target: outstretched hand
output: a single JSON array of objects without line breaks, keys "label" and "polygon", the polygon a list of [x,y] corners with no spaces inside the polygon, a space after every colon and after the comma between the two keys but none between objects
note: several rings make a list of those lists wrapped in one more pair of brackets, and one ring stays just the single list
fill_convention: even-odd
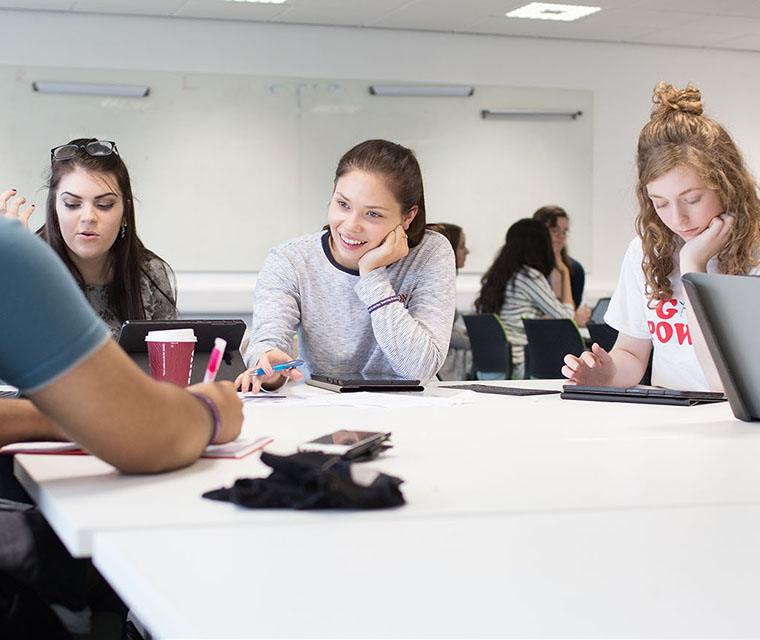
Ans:
[{"label": "outstretched hand", "polygon": [[680,258],[681,274],[692,272],[705,272],[708,261],[723,249],[729,241],[731,230],[735,222],[735,216],[729,213],[724,213],[713,218],[705,229],[698,235],[686,241],[680,251]]},{"label": "outstretched hand", "polygon": [[562,374],[569,379],[569,383],[592,386],[610,386],[616,372],[616,366],[614,360],[607,351],[602,348],[598,343],[594,343],[590,351],[584,351],[579,357],[571,354],[566,355],[564,359],[565,364],[562,369]]},{"label": "outstretched hand", "polygon": [[[280,350],[274,349],[261,354],[255,366],[241,373],[234,382],[235,388],[239,387],[241,392],[247,392],[258,393],[262,387],[269,389],[276,389],[286,382],[288,378],[295,380],[301,380],[305,377],[298,369],[294,368],[277,371],[272,370],[274,365],[288,362],[293,359],[290,355]],[[253,371],[259,368],[263,369],[266,375],[260,376],[254,375]]]},{"label": "outstretched hand", "polygon": [[22,211],[20,207],[26,203],[26,198],[17,195],[17,189],[10,189],[0,193],[0,215],[13,219],[18,219],[27,228],[29,228],[29,220],[35,209],[35,205],[28,205]]}]

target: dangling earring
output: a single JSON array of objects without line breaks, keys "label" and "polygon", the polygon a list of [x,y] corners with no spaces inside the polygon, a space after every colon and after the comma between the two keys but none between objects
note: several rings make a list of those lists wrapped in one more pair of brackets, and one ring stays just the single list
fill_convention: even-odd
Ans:
[{"label": "dangling earring", "polygon": [[121,237],[122,239],[125,238],[126,234],[126,228],[127,226],[125,222],[121,227]]}]

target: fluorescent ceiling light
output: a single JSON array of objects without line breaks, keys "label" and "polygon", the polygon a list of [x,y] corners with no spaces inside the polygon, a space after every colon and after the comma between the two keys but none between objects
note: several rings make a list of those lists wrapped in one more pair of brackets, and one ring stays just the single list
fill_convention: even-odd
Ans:
[{"label": "fluorescent ceiling light", "polygon": [[473,87],[459,86],[424,86],[402,85],[372,85],[369,89],[370,93],[374,95],[385,96],[402,96],[425,97],[468,97],[473,95],[474,91]]},{"label": "fluorescent ceiling light", "polygon": [[483,118],[496,117],[544,117],[548,118],[567,117],[574,119],[582,115],[582,111],[578,110],[520,110],[498,109],[488,109],[480,111]]},{"label": "fluorescent ceiling light", "polygon": [[281,4],[287,1],[285,0],[225,0],[231,2],[247,2],[251,3],[272,4]]},{"label": "fluorescent ceiling light", "polygon": [[32,86],[34,91],[45,93],[74,94],[81,95],[95,95],[129,97],[144,97],[148,95],[149,91],[149,87],[145,86],[140,86],[109,84],[74,83],[70,82],[46,81],[33,81]]},{"label": "fluorescent ceiling light", "polygon": [[533,2],[507,13],[505,17],[567,21],[572,21],[600,11],[600,7],[547,3],[537,2]]}]

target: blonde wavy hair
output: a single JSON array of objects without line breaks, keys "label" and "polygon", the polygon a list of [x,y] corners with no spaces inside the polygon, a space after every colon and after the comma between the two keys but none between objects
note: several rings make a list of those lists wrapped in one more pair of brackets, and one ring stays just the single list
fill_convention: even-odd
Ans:
[{"label": "blonde wavy hair", "polygon": [[654,87],[653,106],[649,122],[642,129],[639,137],[637,156],[638,180],[636,192],[640,209],[636,219],[636,230],[642,241],[643,251],[642,265],[650,307],[674,295],[670,279],[675,267],[676,235],[660,220],[648,195],[646,185],[675,168],[683,166],[693,169],[706,186],[717,193],[724,210],[733,214],[736,218],[727,243],[718,255],[720,273],[743,274],[758,263],[753,254],[760,241],[760,201],[755,180],[745,165],[741,153],[727,131],[718,123],[703,115],[700,91],[690,85],[680,90],[662,81]]}]

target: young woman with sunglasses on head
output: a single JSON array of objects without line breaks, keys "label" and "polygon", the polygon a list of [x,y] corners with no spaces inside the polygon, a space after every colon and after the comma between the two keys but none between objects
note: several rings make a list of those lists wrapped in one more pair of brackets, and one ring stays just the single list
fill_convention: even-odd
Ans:
[{"label": "young woman with sunglasses on head", "polygon": [[[123,321],[130,319],[173,319],[177,317],[174,275],[169,265],[143,245],[136,232],[135,225],[134,202],[129,175],[114,143],[90,138],[74,140],[51,150],[51,165],[45,224],[37,232],[58,254],[81,287],[93,308],[106,323],[114,336],[118,336]],[[15,196],[15,189],[0,195],[0,209],[6,216],[17,217],[27,226],[33,208],[20,209],[25,200]]]},{"label": "young woman with sunglasses on head", "polygon": [[292,368],[281,375],[272,371],[273,365],[291,360],[293,336],[297,331],[299,354],[306,362],[305,373],[313,372],[325,374],[368,373],[385,377],[400,377],[427,381],[435,375],[446,357],[455,309],[455,259],[448,240],[439,234],[425,230],[425,204],[421,170],[412,150],[385,140],[368,140],[349,150],[338,163],[328,214],[328,225],[320,232],[296,238],[269,251],[258,277],[254,299],[252,325],[246,360],[249,367],[263,368],[267,375],[258,377],[248,370],[236,380],[244,391],[279,387],[289,378],[302,379],[304,374]]},{"label": "young woman with sunglasses on head", "polygon": [[619,332],[615,345],[609,353],[596,344],[579,357],[567,355],[562,373],[574,383],[623,387],[637,384],[642,378],[653,350],[652,383],[661,387],[691,390],[721,390],[720,380],[683,289],[682,274],[693,272],[753,275],[760,273],[760,202],[756,184],[732,138],[723,126],[704,115],[700,92],[691,85],[682,90],[662,82],[655,86],[651,118],[639,134],[637,157],[638,179],[636,190],[639,207],[636,223],[637,237],[630,243],[622,264],[619,281],[604,320]]}]

